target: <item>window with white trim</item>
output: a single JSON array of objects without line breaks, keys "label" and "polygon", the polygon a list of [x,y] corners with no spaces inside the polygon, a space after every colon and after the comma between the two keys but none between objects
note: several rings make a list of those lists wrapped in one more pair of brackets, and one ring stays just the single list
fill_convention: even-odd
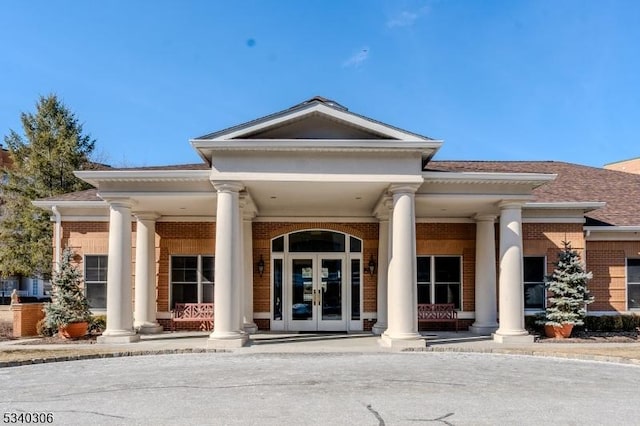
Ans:
[{"label": "window with white trim", "polygon": [[546,297],[545,286],[546,260],[545,256],[528,256],[523,258],[524,292],[524,308],[528,310],[544,310]]},{"label": "window with white trim", "polygon": [[85,255],[84,264],[85,288],[85,292],[90,308],[95,309],[106,309],[107,281],[107,255]]},{"label": "window with white trim", "polygon": [[176,303],[213,303],[214,299],[214,257],[202,255],[192,255],[188,256],[171,256],[171,280],[170,291],[171,310]]},{"label": "window with white trim", "polygon": [[435,303],[440,304],[454,304],[457,310],[461,310],[462,281],[461,264],[462,260],[460,256],[419,256],[417,259],[417,288],[418,304],[425,304]]},{"label": "window with white trim", "polygon": [[640,309],[640,259],[627,259],[627,305],[629,310],[636,310]]}]

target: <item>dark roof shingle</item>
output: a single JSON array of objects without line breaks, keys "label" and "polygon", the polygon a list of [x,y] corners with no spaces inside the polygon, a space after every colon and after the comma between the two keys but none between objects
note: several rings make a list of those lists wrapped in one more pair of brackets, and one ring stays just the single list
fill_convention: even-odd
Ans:
[{"label": "dark roof shingle", "polygon": [[550,161],[432,161],[426,166],[426,170],[435,171],[479,172],[522,173],[546,173],[559,175],[555,180],[539,187],[533,191],[536,202],[606,202],[606,206],[586,214],[589,221],[594,224],[622,226],[640,226],[640,176],[627,173],[570,163]]}]

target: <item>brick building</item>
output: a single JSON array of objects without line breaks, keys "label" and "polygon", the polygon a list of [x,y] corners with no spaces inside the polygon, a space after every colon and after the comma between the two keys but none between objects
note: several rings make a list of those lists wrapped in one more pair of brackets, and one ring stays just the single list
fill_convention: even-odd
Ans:
[{"label": "brick building", "polygon": [[76,172],[96,188],[36,202],[54,212],[55,227],[54,246],[57,257],[62,247],[71,246],[85,275],[86,291],[94,311],[106,310],[108,325],[101,342],[136,341],[138,333],[157,332],[167,325],[175,303],[214,302],[215,326],[208,342],[214,347],[241,346],[255,329],[341,331],[373,330],[388,347],[421,345],[416,318],[417,304],[452,303],[464,325],[480,335],[492,333],[497,342],[512,342],[532,340],[524,328],[524,316],[545,309],[544,277],[551,273],[562,241],[570,241],[582,254],[594,276],[590,286],[597,301],[589,306],[590,314],[640,310],[640,201],[637,196],[640,176],[560,162],[434,161],[441,142],[352,113],[336,102],[317,97],[285,110],[253,121],[190,140],[203,161],[198,164]]}]

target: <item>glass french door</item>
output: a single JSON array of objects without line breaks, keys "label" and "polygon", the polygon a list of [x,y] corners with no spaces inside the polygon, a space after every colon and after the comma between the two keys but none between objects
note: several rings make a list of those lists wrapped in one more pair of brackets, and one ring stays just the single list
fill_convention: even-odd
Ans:
[{"label": "glass french door", "polygon": [[345,256],[332,254],[298,254],[290,256],[290,262],[288,286],[289,294],[288,300],[289,320],[289,330],[296,331],[341,331],[347,329],[345,273]]}]

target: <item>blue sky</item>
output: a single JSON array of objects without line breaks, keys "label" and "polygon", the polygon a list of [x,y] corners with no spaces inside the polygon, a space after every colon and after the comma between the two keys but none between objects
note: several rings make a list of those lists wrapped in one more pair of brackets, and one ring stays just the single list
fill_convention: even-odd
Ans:
[{"label": "blue sky", "polygon": [[336,100],[353,111],[399,127],[446,141],[436,159],[483,160],[554,160],[575,162],[599,167],[605,163],[640,156],[640,13],[640,1],[310,1],[107,1],[99,2],[4,0],[0,6],[0,135],[13,129],[21,132],[19,116],[22,111],[33,111],[38,96],[56,92],[96,140],[99,157],[117,167],[200,162],[188,139],[284,109],[317,94]]}]

